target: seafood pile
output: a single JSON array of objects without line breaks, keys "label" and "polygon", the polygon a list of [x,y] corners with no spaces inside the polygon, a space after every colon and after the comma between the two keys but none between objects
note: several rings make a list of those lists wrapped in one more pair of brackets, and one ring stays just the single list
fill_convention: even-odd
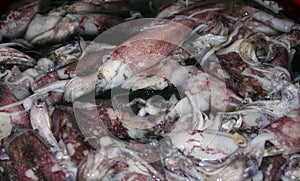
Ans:
[{"label": "seafood pile", "polygon": [[86,181],[107,180],[166,180],[170,181],[223,180],[284,180],[300,180],[300,109],[299,105],[300,75],[300,23],[286,17],[280,4],[274,1],[261,0],[243,1],[175,1],[109,0],[49,1],[28,0],[11,7],[0,19],[0,180],[71,180]]}]

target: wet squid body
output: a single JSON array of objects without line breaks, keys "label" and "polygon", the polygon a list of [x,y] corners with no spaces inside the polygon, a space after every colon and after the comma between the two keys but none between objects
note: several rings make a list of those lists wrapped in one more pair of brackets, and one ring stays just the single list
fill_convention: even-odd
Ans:
[{"label": "wet squid body", "polygon": [[[300,42],[300,25],[296,21],[280,16],[281,6],[275,2],[256,0],[250,3],[246,1],[231,2],[229,10],[222,4],[208,4],[204,2],[192,1],[160,3],[149,1],[145,6],[139,1],[96,1],[84,0],[55,5],[42,11],[40,2],[34,1],[21,8],[14,7],[0,20],[0,33],[2,40],[0,47],[0,136],[1,140],[0,165],[3,170],[0,175],[10,180],[158,180],[300,180],[300,138],[299,75],[297,58]],[[117,25],[103,35],[125,35],[129,38],[116,42],[110,43],[101,39],[101,35],[94,41],[90,40],[112,25]],[[152,19],[142,19],[151,15]]]}]

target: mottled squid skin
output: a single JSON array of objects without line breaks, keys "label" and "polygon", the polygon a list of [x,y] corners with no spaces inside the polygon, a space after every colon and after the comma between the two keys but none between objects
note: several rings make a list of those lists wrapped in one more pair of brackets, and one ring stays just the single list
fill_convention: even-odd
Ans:
[{"label": "mottled squid skin", "polygon": [[139,179],[146,180],[151,178],[157,180],[165,180],[164,174],[162,170],[162,164],[158,161],[160,157],[156,154],[155,150],[147,148],[147,146],[140,145],[136,145],[133,142],[132,145],[127,145],[127,148],[121,148],[118,146],[113,146],[111,145],[89,153],[80,163],[78,167],[78,179],[81,180],[91,181],[104,180],[127,180],[132,179],[136,180]]},{"label": "mottled squid skin", "polygon": [[[164,58],[190,33],[192,29],[195,25],[195,21],[188,19],[184,19],[176,22],[169,22],[165,24],[139,33],[122,43],[112,51],[109,55],[110,60],[109,60],[103,65],[99,68],[97,76],[100,82],[98,86],[104,89],[107,89],[115,87],[123,83],[125,80],[133,75],[154,65],[160,61]],[[156,32],[160,32],[159,34]]]},{"label": "mottled squid skin", "polygon": [[74,104],[74,112],[77,123],[80,127],[82,133],[85,137],[85,138],[94,148],[99,149],[100,149],[105,146],[109,145],[113,143],[111,136],[106,130],[104,125],[100,118],[96,105],[88,102],[84,102],[76,101]]},{"label": "mottled squid skin", "polygon": [[96,151],[91,152],[82,160],[78,166],[78,170],[77,175],[78,180],[94,181],[101,180],[108,171],[112,164],[113,164],[114,160],[109,160],[106,156],[105,150],[100,150],[104,153],[100,153]]},{"label": "mottled squid skin", "polygon": [[101,100],[97,100],[97,108],[99,115],[99,117],[103,123],[103,124],[107,130],[107,131],[111,133],[118,138],[123,139],[129,139],[138,141],[143,142],[148,141],[148,134],[153,134],[154,130],[155,124],[151,123],[146,119],[138,116],[129,110],[121,109],[117,107],[115,107],[113,103],[110,101]]},{"label": "mottled squid skin", "polygon": [[296,153],[300,151],[300,109],[296,109],[296,110],[282,117],[275,122],[265,128],[266,130],[274,136],[274,143],[278,145],[282,145],[283,146],[285,151],[283,152],[286,154],[292,154]]},{"label": "mottled squid skin", "polygon": [[108,53],[109,53],[109,50],[102,50],[101,48],[101,51],[91,52],[87,54],[89,55],[84,56],[77,64],[76,69],[76,73],[75,71],[76,76],[69,81],[66,85],[64,89],[64,99],[67,101],[73,101],[82,96],[94,90],[97,78],[97,71],[99,67],[103,64],[102,61],[103,60],[99,57],[102,57]]},{"label": "mottled squid skin", "polygon": [[264,177],[264,181],[279,181],[282,174],[282,172],[281,168],[286,161],[286,157],[285,159],[282,155],[277,155],[275,156],[267,157],[263,158],[262,164],[261,167],[262,172],[263,170]]},{"label": "mottled squid skin", "polygon": [[52,124],[52,130],[54,136],[58,142],[61,140],[63,141],[70,156],[72,161],[77,165],[84,158],[88,152],[89,148],[83,137],[80,133],[76,124],[76,121],[73,114],[72,110],[65,107],[57,107],[53,112],[51,116]]},{"label": "mottled squid skin", "polygon": [[[158,62],[161,58],[157,60],[156,59],[157,56],[165,57],[187,36],[195,25],[195,22],[192,20],[184,19],[176,22],[169,22],[168,24],[142,32],[134,36],[120,45],[115,49],[114,49],[110,55],[113,60],[119,60],[123,63],[129,66],[130,69],[133,75],[134,74],[141,70],[151,66]],[[153,58],[148,60],[144,58],[151,58],[153,55]],[[141,60],[143,64],[139,64]],[[159,34],[156,32],[160,32]]]},{"label": "mottled squid skin", "polygon": [[47,23],[47,18],[54,16],[49,13],[48,15],[44,16],[37,14],[31,22],[28,29],[27,28],[25,39],[34,45],[50,44],[63,42],[68,40],[77,33],[83,36],[94,36],[102,32],[108,28],[120,22],[120,18],[116,16],[107,14],[66,14],[65,16],[53,15],[57,18],[56,22],[49,23],[44,25],[44,27],[40,27],[38,32],[33,28],[40,25],[46,21]]},{"label": "mottled squid skin", "polygon": [[2,46],[0,46],[0,65],[3,64],[10,64],[23,65],[32,67],[36,64],[36,60],[22,52],[14,48]]},{"label": "mottled squid skin", "polygon": [[[275,65],[274,67],[262,64],[258,66],[251,66],[243,61],[237,53],[231,52],[226,54],[218,56],[220,63],[222,67],[231,77],[225,79],[226,83],[236,92],[243,97],[248,97],[254,100],[262,99],[266,96],[276,88],[276,86],[281,86],[285,83],[289,82],[290,78],[286,75],[284,71],[280,70],[276,70]],[[282,74],[282,78],[278,77]]]},{"label": "mottled squid skin", "polygon": [[18,179],[18,177],[16,171],[13,166],[11,161],[9,160],[1,160],[0,163],[1,168],[3,168],[2,172],[0,172],[0,178],[3,180],[13,180],[17,181]]},{"label": "mottled squid skin", "polygon": [[143,89],[158,90],[162,90],[169,86],[170,85],[174,86],[178,86],[182,84],[186,79],[188,75],[188,71],[192,69],[192,66],[187,66],[185,67],[180,65],[179,62],[185,58],[187,57],[185,56],[176,55],[172,56],[168,56],[156,65],[153,66],[141,72],[134,75],[128,79],[122,84],[122,88],[134,90]]},{"label": "mottled squid skin", "polygon": [[[27,112],[24,111],[24,107],[22,105],[18,105],[13,107],[5,109],[4,112],[11,113],[10,118],[11,116],[11,123],[15,125],[18,125],[30,128],[29,116]],[[5,84],[1,83],[0,84],[0,106],[3,106],[18,102],[17,101],[17,100],[13,95],[9,89]]]},{"label": "mottled squid skin", "polygon": [[53,180],[62,181],[66,179],[64,174],[54,157],[49,151],[49,147],[48,147],[37,133],[36,131],[30,130],[16,130],[14,135],[12,135],[7,139],[4,142],[5,149],[8,155],[11,160],[13,165],[17,172],[18,177],[20,181],[45,180]]},{"label": "mottled squid skin", "polygon": [[[59,43],[69,39],[74,35],[80,34],[82,36],[95,36],[116,24],[121,22],[121,18],[112,14],[109,14],[107,9],[90,4],[81,2],[74,3],[71,5],[63,5],[52,11],[46,14],[43,10],[38,0],[28,0],[25,2],[20,2],[16,5],[20,6],[13,9],[0,20],[0,38],[4,37],[7,38],[12,39],[24,37],[30,44],[35,45]],[[120,13],[119,9],[114,14]]]},{"label": "mottled squid skin", "polygon": [[[237,96],[236,93],[226,86],[225,81],[217,78],[205,72],[199,70],[195,73],[189,75],[185,82],[182,86],[183,91],[187,91],[191,93],[191,95],[199,96],[200,98],[204,100],[204,102],[200,102],[199,107],[200,111],[208,111],[206,110],[212,109],[220,111],[227,111],[234,110],[239,102],[236,99]],[[208,105],[208,109],[201,107],[202,103],[204,105]]]},{"label": "mottled squid skin", "polygon": [[22,6],[22,5],[10,11],[9,12],[5,17],[0,20],[0,37],[13,38],[18,38],[22,36],[26,30],[30,22],[34,16],[37,12],[38,8],[37,7],[37,1],[28,5]]},{"label": "mottled squid skin", "polygon": [[33,82],[32,88],[35,90],[47,85],[48,84],[61,80],[65,80],[70,79],[75,75],[76,65],[77,67],[77,62],[75,62],[63,68],[57,70],[53,72],[48,73],[38,79]]}]

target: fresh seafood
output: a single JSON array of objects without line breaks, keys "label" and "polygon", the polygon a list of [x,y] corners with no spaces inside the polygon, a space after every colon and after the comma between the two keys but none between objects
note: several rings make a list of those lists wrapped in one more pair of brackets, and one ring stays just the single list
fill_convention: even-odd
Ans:
[{"label": "fresh seafood", "polygon": [[299,72],[300,22],[283,14],[285,8],[275,1],[187,1],[102,0],[56,1],[29,0],[12,5],[2,16],[0,22],[0,180],[85,180],[89,181],[106,180],[177,180],[184,181],[213,180],[300,180],[300,141]]},{"label": "fresh seafood", "polygon": [[[150,67],[154,65],[160,61],[172,51],[178,43],[180,43],[190,32],[190,28],[194,28],[194,21],[185,19],[174,22],[169,22],[162,26],[155,27],[149,30],[144,31],[134,36],[117,47],[110,53],[108,61],[104,65],[99,68],[97,76],[99,80],[99,87],[103,87],[105,89],[113,88],[117,86],[122,84],[127,78],[135,74],[139,71]],[[157,30],[160,34],[155,33]],[[137,52],[133,51],[137,49]],[[135,47],[139,47],[138,49]]]},{"label": "fresh seafood", "polygon": [[15,130],[15,135],[4,142],[5,149],[13,163],[14,167],[16,170],[19,180],[65,180],[66,177],[58,163],[50,152],[48,147],[38,135],[35,131],[31,130],[25,130],[19,129],[21,130]]},{"label": "fresh seafood", "polygon": [[62,145],[62,141],[64,143],[65,147],[66,150],[75,164],[79,164],[80,161],[88,154],[89,150],[89,145],[86,144],[83,137],[80,134],[76,124],[74,115],[72,111],[69,107],[57,107],[53,112],[51,116],[52,124],[52,129],[53,135],[59,144]]},{"label": "fresh seafood", "polygon": [[77,61],[80,56],[81,56],[85,43],[83,40],[78,40],[80,41],[75,41],[73,42],[60,47],[52,52],[48,56],[40,58],[37,62],[36,69],[41,72],[45,73],[52,72],[65,66]]},{"label": "fresh seafood", "polygon": [[15,98],[8,87],[3,83],[0,84],[1,88],[1,113],[6,114],[8,114],[10,124],[18,125],[22,125],[26,127],[30,127],[29,117],[27,112],[24,111],[24,107],[21,105],[17,105],[13,107],[5,107],[8,105],[13,104],[17,102],[16,98]]},{"label": "fresh seafood", "polygon": [[[28,41],[33,44],[42,44],[56,42],[62,42],[66,40],[74,34],[76,33],[87,36],[92,34],[96,34],[103,31],[107,28],[118,22],[118,18],[111,15],[101,14],[79,15],[67,15],[63,17],[58,16],[58,17],[51,15],[44,17],[38,14],[31,22],[27,31],[24,38]],[[49,17],[55,19],[51,20],[48,20]],[[29,28],[32,27],[33,29]]]},{"label": "fresh seafood", "polygon": [[45,100],[41,96],[37,96],[34,101],[33,104],[32,108],[30,110],[30,119],[32,128],[38,130],[38,132],[43,139],[55,150],[59,150],[60,149],[58,143],[54,137],[51,131],[50,122],[50,116],[48,112],[47,107]]},{"label": "fresh seafood", "polygon": [[32,19],[37,12],[38,11],[37,4],[38,1],[32,1],[32,2],[23,6],[20,3],[20,6],[8,12],[8,13],[5,17],[1,19],[0,28],[0,34],[1,40],[3,37],[8,38],[18,38],[22,36],[28,27],[29,24]]},{"label": "fresh seafood", "polygon": [[29,66],[34,66],[36,63],[36,61],[32,58],[25,54],[13,48],[7,47],[5,47],[1,46],[0,49],[1,54],[1,58],[0,60],[1,64],[17,64]]}]

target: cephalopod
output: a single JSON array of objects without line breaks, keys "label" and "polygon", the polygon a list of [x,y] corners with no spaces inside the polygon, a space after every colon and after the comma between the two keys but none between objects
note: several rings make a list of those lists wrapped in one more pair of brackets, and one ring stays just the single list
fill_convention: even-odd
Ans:
[{"label": "cephalopod", "polygon": [[36,131],[31,130],[27,129],[16,129],[12,135],[4,141],[4,146],[7,153],[12,162],[12,164],[16,170],[19,180],[25,181],[34,180],[65,180],[66,177],[60,166],[55,158],[55,156],[49,151],[49,147],[45,144],[43,140]]},{"label": "cephalopod", "polygon": [[[127,79],[133,75],[156,64],[168,55],[191,31],[195,24],[194,20],[184,19],[183,20],[164,22],[138,33],[122,43],[111,51],[105,58],[105,63],[99,67],[99,70],[95,73],[97,77],[92,76],[88,79],[92,82],[95,82],[97,89],[104,90],[110,89],[120,85]],[[73,96],[68,94],[65,97],[66,100],[71,101],[82,95],[71,97]],[[72,89],[74,83],[70,83],[66,85],[66,89]],[[86,92],[94,90],[94,86],[91,90],[86,90]],[[159,34],[155,33],[158,31],[162,32]]]}]

